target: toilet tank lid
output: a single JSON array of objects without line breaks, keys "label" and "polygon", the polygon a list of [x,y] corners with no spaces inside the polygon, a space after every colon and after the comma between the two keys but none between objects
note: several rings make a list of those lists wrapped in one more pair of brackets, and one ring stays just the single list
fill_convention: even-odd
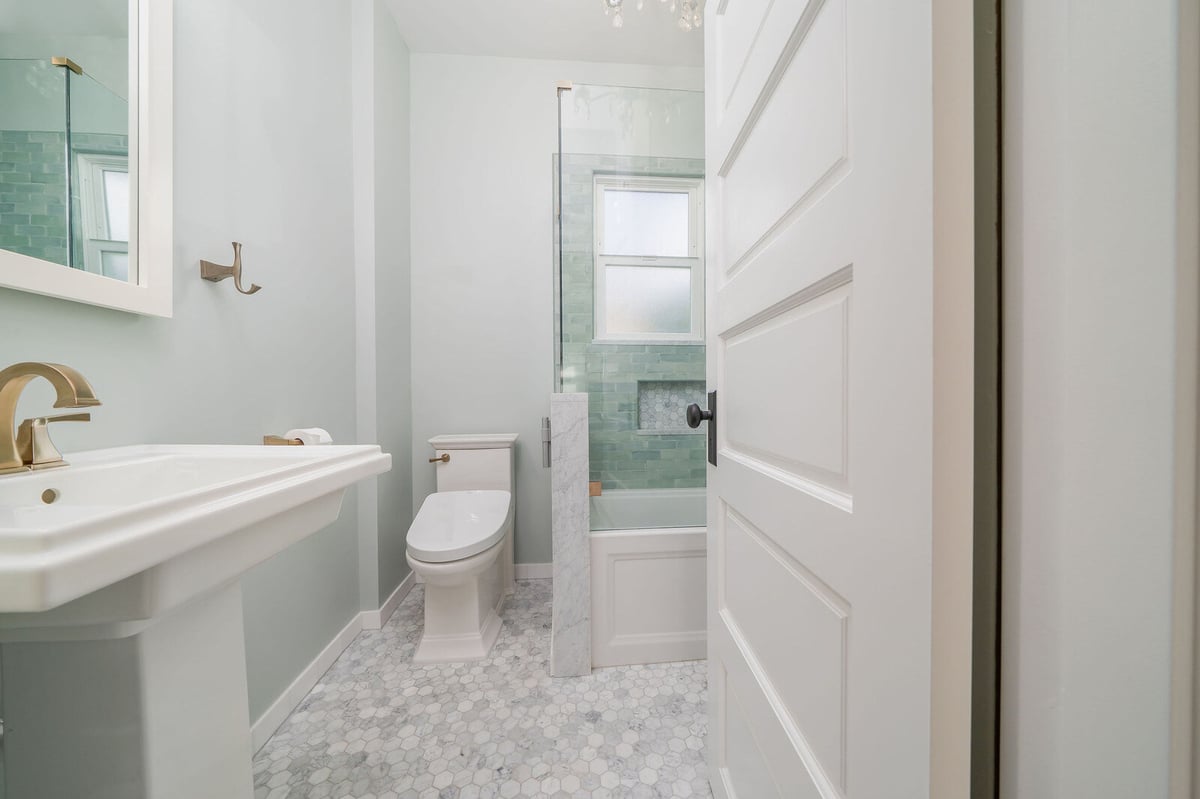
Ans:
[{"label": "toilet tank lid", "polygon": [[500,434],[476,434],[442,435],[431,437],[428,441],[436,450],[485,449],[511,448],[518,438],[518,434],[512,433],[502,433]]}]

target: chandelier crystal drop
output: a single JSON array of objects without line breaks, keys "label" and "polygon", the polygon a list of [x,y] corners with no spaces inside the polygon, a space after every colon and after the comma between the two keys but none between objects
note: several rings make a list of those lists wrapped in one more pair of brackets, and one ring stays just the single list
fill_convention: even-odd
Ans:
[{"label": "chandelier crystal drop", "polygon": [[[677,15],[678,26],[685,31],[695,30],[701,27],[703,20],[703,0],[660,0],[661,4],[669,6],[669,13]],[[601,0],[605,15],[611,17],[613,27],[620,28],[624,26],[623,9],[624,0]],[[637,11],[642,12],[646,0],[636,0],[635,5]]]}]

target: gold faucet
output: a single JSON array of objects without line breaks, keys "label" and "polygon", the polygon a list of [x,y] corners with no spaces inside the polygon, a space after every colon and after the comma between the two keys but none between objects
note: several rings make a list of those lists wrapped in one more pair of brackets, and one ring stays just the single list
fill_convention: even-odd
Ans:
[{"label": "gold faucet", "polygon": [[16,420],[17,403],[25,386],[36,377],[43,377],[53,385],[57,394],[56,408],[79,408],[97,406],[101,404],[87,380],[75,369],[61,364],[26,362],[16,364],[0,371],[0,475],[67,465],[50,443],[44,429],[49,421],[87,420],[90,414],[73,414],[61,417],[41,417],[23,422],[19,435]]}]

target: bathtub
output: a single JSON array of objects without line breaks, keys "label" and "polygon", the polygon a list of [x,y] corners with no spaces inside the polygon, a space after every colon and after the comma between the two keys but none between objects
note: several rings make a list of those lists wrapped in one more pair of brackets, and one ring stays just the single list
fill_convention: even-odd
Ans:
[{"label": "bathtub", "polygon": [[676,489],[627,489],[605,490],[601,496],[592,497],[590,501],[591,526],[592,531],[688,527],[703,527],[706,523],[706,490],[702,488],[680,488]]},{"label": "bathtub", "polygon": [[705,489],[612,490],[591,499],[591,554],[592,662],[597,667],[702,659],[706,656],[706,564]]}]

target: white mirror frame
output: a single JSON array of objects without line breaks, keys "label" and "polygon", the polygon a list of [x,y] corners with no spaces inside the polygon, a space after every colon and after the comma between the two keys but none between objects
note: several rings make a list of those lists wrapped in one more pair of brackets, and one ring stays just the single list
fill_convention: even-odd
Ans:
[{"label": "white mirror frame", "polygon": [[172,0],[130,0],[130,47],[130,151],[137,154],[130,165],[130,177],[137,190],[131,193],[130,265],[137,275],[137,282],[123,282],[0,249],[0,286],[146,315],[165,317],[172,316],[173,230],[173,115],[172,96],[173,74],[172,53],[173,43]]}]

